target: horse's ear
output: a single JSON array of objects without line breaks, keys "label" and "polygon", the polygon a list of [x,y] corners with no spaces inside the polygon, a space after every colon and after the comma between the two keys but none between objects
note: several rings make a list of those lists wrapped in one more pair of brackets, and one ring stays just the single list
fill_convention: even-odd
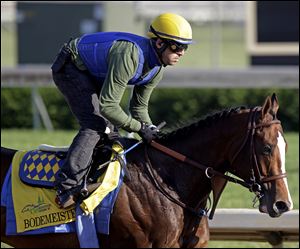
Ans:
[{"label": "horse's ear", "polygon": [[264,104],[262,108],[262,119],[264,118],[267,113],[271,114],[275,120],[277,112],[279,108],[279,105],[277,97],[275,93],[273,93],[271,97],[269,95],[266,99]]}]

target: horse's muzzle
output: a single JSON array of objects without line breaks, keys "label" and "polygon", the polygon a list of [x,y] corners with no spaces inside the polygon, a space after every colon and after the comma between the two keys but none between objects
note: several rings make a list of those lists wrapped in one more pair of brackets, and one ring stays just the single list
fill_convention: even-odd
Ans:
[{"label": "horse's muzzle", "polygon": [[269,214],[269,216],[273,218],[278,217],[279,217],[284,213],[291,210],[291,205],[290,203],[285,201],[279,200],[273,203],[273,205],[270,205],[268,206],[265,199],[264,199],[260,201],[259,210],[260,212]]}]

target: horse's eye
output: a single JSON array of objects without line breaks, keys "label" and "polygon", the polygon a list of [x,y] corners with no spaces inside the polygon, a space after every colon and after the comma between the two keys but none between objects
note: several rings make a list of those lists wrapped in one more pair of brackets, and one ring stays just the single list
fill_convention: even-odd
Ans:
[{"label": "horse's eye", "polygon": [[263,150],[263,154],[266,155],[270,155],[272,151],[272,146],[268,144],[264,146]]}]

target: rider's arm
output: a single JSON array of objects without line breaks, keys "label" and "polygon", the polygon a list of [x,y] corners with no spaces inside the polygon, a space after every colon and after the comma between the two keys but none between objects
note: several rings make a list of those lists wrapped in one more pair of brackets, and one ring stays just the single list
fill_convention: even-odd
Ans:
[{"label": "rider's arm", "polygon": [[133,77],[136,71],[138,64],[138,52],[137,48],[133,43],[126,41],[119,41],[114,44],[109,53],[108,64],[108,71],[101,90],[100,97],[100,111],[102,115],[118,128],[122,128],[127,131],[132,132],[136,132],[140,130],[141,126],[140,122],[132,117],[126,114],[122,108],[121,109],[120,103],[129,80]]},{"label": "rider's arm", "polygon": [[130,103],[130,111],[132,115],[132,117],[140,121],[144,122],[148,124],[152,124],[151,117],[150,119],[148,108],[149,100],[151,96],[152,92],[156,86],[160,81],[162,78],[163,72],[163,68],[161,67],[157,73],[152,80],[152,81],[147,84],[143,85],[139,85],[135,86],[133,90],[133,94]]}]

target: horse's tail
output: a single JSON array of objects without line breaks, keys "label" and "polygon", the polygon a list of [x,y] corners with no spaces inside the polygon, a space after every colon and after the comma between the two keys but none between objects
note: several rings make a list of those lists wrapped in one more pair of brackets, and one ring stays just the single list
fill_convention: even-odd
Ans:
[{"label": "horse's tail", "polygon": [[1,145],[1,156],[4,155],[9,155],[13,156],[17,151],[17,150],[9,148],[3,147]]},{"label": "horse's tail", "polygon": [[1,176],[3,172],[2,173],[3,167],[7,166],[7,169],[10,164],[14,156],[17,151],[17,150],[4,147],[1,146],[1,155],[0,153],[1,157],[0,163],[1,169]]},{"label": "horse's tail", "polygon": [[0,164],[1,178],[0,176],[1,182],[1,186],[3,186],[3,183],[7,172],[11,164],[12,160],[14,156],[17,151],[18,150],[2,147],[1,145],[1,157]]}]

